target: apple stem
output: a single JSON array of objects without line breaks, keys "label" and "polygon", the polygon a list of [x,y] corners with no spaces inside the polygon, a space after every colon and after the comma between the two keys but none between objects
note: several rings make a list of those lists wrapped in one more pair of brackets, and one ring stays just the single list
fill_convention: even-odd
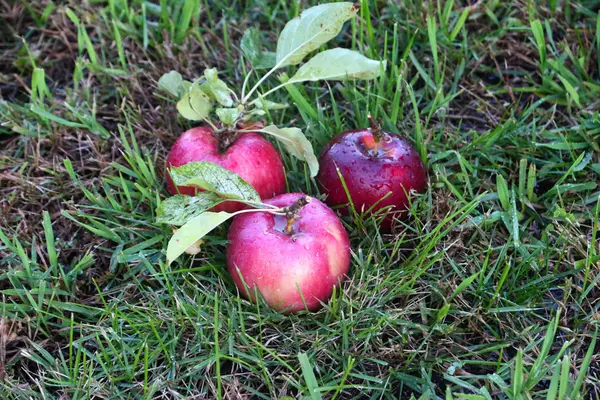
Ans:
[{"label": "apple stem", "polygon": [[231,145],[237,140],[238,136],[238,132],[227,130],[219,133],[217,139],[218,145],[218,150],[219,154],[224,154]]},{"label": "apple stem", "polygon": [[289,206],[284,208],[283,210],[285,214],[287,221],[285,229],[285,233],[288,235],[292,235],[295,233],[293,227],[294,222],[297,218],[300,211],[303,207],[312,201],[312,197],[308,196],[302,196]]},{"label": "apple stem", "polygon": [[385,134],[381,127],[381,125],[375,120],[371,114],[367,115],[371,125],[371,126],[370,130],[373,136],[375,143],[379,143],[385,136]]}]

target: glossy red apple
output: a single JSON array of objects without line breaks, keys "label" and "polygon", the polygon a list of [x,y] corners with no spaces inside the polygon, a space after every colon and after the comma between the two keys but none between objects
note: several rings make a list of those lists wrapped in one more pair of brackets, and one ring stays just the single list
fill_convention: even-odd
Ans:
[{"label": "glossy red apple", "polygon": [[[225,146],[223,141],[228,138],[216,136],[211,127],[198,127],[189,130],[182,134],[172,147],[167,159],[167,168],[181,166],[190,162],[205,161],[212,162],[239,175],[243,179],[254,187],[261,199],[270,198],[285,192],[286,187],[283,163],[279,153],[272,144],[257,133],[240,133],[229,146]],[[181,186],[176,188],[168,172],[166,176],[168,192],[173,195],[179,194],[193,195],[202,189],[188,186]],[[233,202],[225,202],[215,207],[212,211],[221,211],[234,212],[244,208],[245,204]]]},{"label": "glossy red apple", "polygon": [[[350,262],[350,248],[348,236],[341,222],[334,212],[319,200],[307,198],[311,200],[299,210],[296,218],[289,219],[281,215],[274,215],[268,212],[254,212],[241,214],[234,217],[228,236],[227,259],[228,270],[242,295],[255,301],[255,289],[259,291],[270,307],[287,312],[299,311],[305,309],[304,301],[308,310],[316,310],[329,299],[335,286],[346,277]],[[306,196],[298,193],[288,193],[265,201],[265,203],[281,207],[298,206]]]},{"label": "glossy red apple", "polygon": [[[425,190],[427,182],[426,170],[419,155],[411,144],[403,138],[391,133],[383,131],[373,119],[371,128],[344,132],[335,137],[324,149],[319,161],[320,168],[317,180],[327,197],[326,202],[331,206],[347,205],[349,201],[338,173],[337,168],[344,180],[355,208],[360,212],[373,207],[373,212],[385,207],[392,206],[391,212],[383,219],[381,226],[382,230],[390,230],[395,217],[402,217],[409,204],[408,194],[412,191],[421,192]],[[348,213],[348,208],[342,208],[342,212]]]}]

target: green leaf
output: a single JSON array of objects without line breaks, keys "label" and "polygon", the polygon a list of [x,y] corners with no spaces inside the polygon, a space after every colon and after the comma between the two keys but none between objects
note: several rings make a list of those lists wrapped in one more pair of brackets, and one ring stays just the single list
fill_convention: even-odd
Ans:
[{"label": "green leaf", "polygon": [[183,80],[182,76],[176,71],[170,71],[169,73],[162,75],[158,82],[158,87],[163,90],[178,98],[180,98],[188,91],[191,84],[190,82]]},{"label": "green leaf", "polygon": [[275,53],[263,51],[259,31],[254,28],[250,28],[245,33],[241,40],[240,47],[255,69],[270,69],[275,65],[276,59]]},{"label": "green leaf", "polygon": [[174,233],[168,244],[167,251],[167,262],[170,264],[190,247],[199,241],[203,237],[215,228],[236,214],[224,212],[205,212],[190,220]]},{"label": "green leaf", "polygon": [[198,121],[203,120],[207,118],[212,108],[211,100],[207,96],[196,83],[193,83],[187,93],[184,94],[177,104],[177,108],[180,114],[185,118],[189,120]]},{"label": "green leaf", "polygon": [[252,64],[259,58],[262,52],[261,44],[260,35],[259,31],[255,28],[248,28],[245,32],[240,42],[240,46],[245,56],[249,59]]},{"label": "green leaf", "polygon": [[214,163],[202,161],[200,162],[191,162],[179,167],[171,167],[169,172],[173,181],[176,186],[195,186],[226,198],[251,202],[261,202],[260,196],[253,187],[236,174]]},{"label": "green leaf", "polygon": [[234,126],[237,120],[241,113],[238,108],[217,108],[216,113],[221,122],[226,125]]},{"label": "green leaf", "polygon": [[305,81],[332,80],[357,79],[373,79],[379,76],[381,72],[386,69],[386,61],[382,62],[370,59],[357,52],[348,49],[338,48],[334,48],[320,53],[301,66],[288,82],[293,83]]},{"label": "green leaf", "polygon": [[196,196],[176,195],[168,198],[161,202],[156,211],[157,215],[156,220],[157,223],[179,226],[183,225],[196,216],[222,202],[226,201],[213,192],[199,192]]},{"label": "green leaf", "polygon": [[324,4],[312,7],[304,11],[297,17],[287,23],[280,35],[278,40],[276,56],[276,67],[279,68],[289,65],[295,65],[301,62],[307,54],[315,50],[339,34],[345,22],[355,16],[359,8],[354,4],[350,2],[334,3]]},{"label": "green leaf", "polygon": [[288,104],[285,104],[273,102],[268,100],[259,98],[256,102],[256,107],[263,110],[276,110],[283,109],[288,107]]},{"label": "green leaf", "polygon": [[200,86],[202,91],[211,99],[226,107],[231,107],[233,104],[233,100],[231,96],[232,91],[228,87],[226,83],[218,78],[217,70],[213,68],[205,70],[204,75],[207,81]]},{"label": "green leaf", "polygon": [[278,139],[283,144],[287,151],[299,159],[307,162],[309,166],[311,177],[313,177],[317,175],[319,167],[318,161],[311,144],[299,128],[279,128],[274,125],[270,125],[260,130],[260,131],[271,135]]}]

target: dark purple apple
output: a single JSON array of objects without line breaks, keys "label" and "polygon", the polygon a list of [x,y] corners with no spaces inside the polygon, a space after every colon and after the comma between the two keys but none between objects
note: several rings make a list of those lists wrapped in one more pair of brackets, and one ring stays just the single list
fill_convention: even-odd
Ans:
[{"label": "dark purple apple", "polygon": [[[421,192],[425,190],[427,183],[426,170],[419,155],[411,144],[402,137],[383,131],[373,119],[371,128],[344,132],[338,135],[325,147],[319,160],[320,168],[317,180],[327,197],[325,202],[332,207],[349,204],[349,200],[338,173],[337,168],[343,178],[355,208],[360,212],[365,211],[374,206],[372,212],[392,205],[391,210],[382,221],[381,228],[386,231],[390,229],[395,217],[403,217],[409,205],[409,195],[411,191]],[[341,211],[347,214],[349,208],[345,207]]]},{"label": "dark purple apple", "polygon": [[[224,145],[224,140],[228,138],[215,135],[211,127],[198,127],[189,130],[182,134],[172,147],[167,159],[167,168],[181,166],[190,162],[203,161],[212,162],[235,173],[255,188],[261,199],[269,198],[284,193],[286,188],[283,163],[279,153],[272,144],[257,133],[238,133],[232,143]],[[202,190],[196,187],[182,186],[176,188],[168,172],[166,176],[168,192],[173,195],[178,194],[192,195]],[[244,203],[226,202],[214,207],[213,211],[221,211],[234,212],[245,208]]]},{"label": "dark purple apple", "polygon": [[242,295],[255,301],[255,288],[262,295],[271,308],[291,312],[305,309],[304,302],[309,310],[316,310],[329,299],[335,286],[345,279],[350,263],[350,247],[347,233],[337,215],[323,203],[299,193],[288,193],[263,202],[279,207],[296,207],[296,213],[292,212],[292,217],[265,212],[250,212],[235,216],[228,233],[227,262],[228,270]]}]

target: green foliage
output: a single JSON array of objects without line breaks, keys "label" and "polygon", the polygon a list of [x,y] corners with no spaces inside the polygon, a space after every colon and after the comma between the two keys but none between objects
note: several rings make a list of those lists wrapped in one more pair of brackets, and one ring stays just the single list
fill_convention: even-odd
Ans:
[{"label": "green foliage", "polygon": [[[262,78],[237,59],[237,45],[245,25],[260,28],[262,54],[277,50],[271,41],[287,22],[317,2],[110,0],[69,4],[70,12],[59,2],[22,2],[23,13],[8,12],[0,31],[3,41],[0,113],[0,275],[2,352],[0,398],[147,398],[173,397],[324,398],[568,399],[597,397],[597,311],[600,150],[600,115],[597,110],[598,14],[593,1],[550,1],[546,4],[490,1],[470,6],[458,1],[362,2],[360,13],[314,53],[341,46],[388,64],[375,80],[292,83],[255,102],[267,124],[302,129],[316,153],[339,131],[366,127],[369,112],[387,129],[408,138],[427,161],[430,185],[426,194],[415,197],[408,216],[390,236],[379,232],[377,222],[386,211],[372,217],[359,208],[343,219],[354,249],[350,277],[319,313],[284,316],[241,298],[225,271],[225,229],[210,230],[195,257],[184,254],[168,266],[166,252],[173,225],[180,226],[211,204],[191,197],[166,199],[163,174],[166,149],[191,122],[175,118],[175,106],[152,83],[173,68],[191,81],[197,75],[205,84],[204,69],[213,66],[236,93],[246,77],[249,90]],[[288,189],[319,195],[308,165],[284,152]],[[285,75],[262,81],[255,92],[266,93],[287,80]],[[179,207],[181,218],[157,221],[157,208]],[[290,105],[275,111],[267,101]],[[285,70],[292,77],[303,64]],[[207,95],[215,111],[222,107]]]},{"label": "green foliage", "polygon": [[380,75],[381,69],[385,70],[385,61],[382,63],[369,59],[357,52],[341,48],[335,48],[320,53],[301,66],[298,70],[287,82],[288,84],[308,81],[331,80],[360,79],[374,79]]},{"label": "green foliage", "polygon": [[288,22],[282,31],[277,42],[276,63],[275,68],[279,68],[291,65],[297,65],[310,53],[337,36],[340,32],[345,22],[352,18],[356,15],[358,8],[355,4],[348,2],[324,4],[315,6],[303,11],[300,16]]},{"label": "green foliage", "polygon": [[270,69],[274,67],[276,62],[276,56],[274,52],[263,51],[259,30],[255,28],[248,28],[242,38],[240,44],[241,49],[246,57],[248,58],[254,69],[260,70],[261,69]]},{"label": "green foliage", "polygon": [[203,212],[226,200],[220,197],[216,194],[212,192],[200,192],[194,196],[182,195],[177,195],[167,198],[160,203],[156,212],[156,222],[159,223],[177,226],[183,225],[188,221],[194,218]]},{"label": "green foliage", "polygon": [[261,132],[265,133],[274,137],[285,147],[288,152],[298,159],[302,160],[307,162],[310,170],[310,176],[315,177],[319,169],[318,161],[314,153],[312,144],[306,138],[299,128],[278,128],[274,125],[270,125],[259,130]]},{"label": "green foliage", "polygon": [[[178,98],[177,109],[184,118],[194,121],[204,121],[212,126],[219,135],[219,130],[210,122],[210,115],[213,108],[212,101],[224,106],[215,110],[218,119],[228,129],[236,129],[239,122],[248,121],[257,116],[263,117],[268,109],[275,110],[281,107],[268,107],[276,103],[264,99],[264,97],[286,86],[307,81],[360,79],[368,80],[377,78],[386,69],[386,61],[378,62],[349,49],[337,48],[321,52],[301,66],[292,78],[283,80],[280,85],[250,101],[250,96],[258,90],[262,82],[278,69],[299,64],[306,56],[334,38],[340,33],[345,22],[355,16],[359,8],[354,4],[345,2],[319,5],[305,10],[302,15],[288,22],[281,33],[277,42],[277,53],[263,52],[259,31],[249,28],[242,38],[240,44],[242,51],[256,69],[270,68],[249,91],[245,93],[246,85],[251,75],[247,73],[240,95],[236,96],[226,83],[217,78],[217,71],[213,68],[204,71],[205,82],[198,86],[201,79],[196,80],[190,87],[177,71],[172,71],[159,78],[159,88]],[[288,136],[284,143],[284,147],[299,159],[308,161],[312,178],[317,174],[318,166],[312,147],[301,131],[296,128],[278,128],[273,126],[272,132],[277,132],[276,137]]]},{"label": "green foliage", "polygon": [[260,197],[254,188],[240,177],[234,173],[214,163],[208,162],[191,162],[179,167],[169,167],[169,173],[173,181],[176,186],[192,186],[200,188],[231,199],[243,200],[251,202],[260,202]]},{"label": "green foliage", "polygon": [[188,221],[180,228],[176,231],[170,240],[168,245],[166,257],[169,265],[176,259],[197,242],[202,239],[205,235],[227,220],[235,215],[235,213],[219,212],[210,212],[206,211]]}]

